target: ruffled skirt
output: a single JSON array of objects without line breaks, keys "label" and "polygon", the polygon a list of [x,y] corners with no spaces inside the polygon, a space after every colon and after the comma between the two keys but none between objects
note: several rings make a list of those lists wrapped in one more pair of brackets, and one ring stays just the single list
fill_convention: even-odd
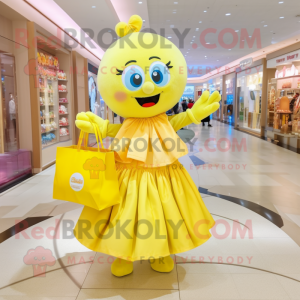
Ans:
[{"label": "ruffled skirt", "polygon": [[211,235],[209,231],[214,225],[214,220],[205,206],[199,192],[188,173],[181,164],[177,162],[168,166],[156,168],[139,168],[132,164],[117,163],[117,170],[121,200],[120,204],[98,211],[85,206],[74,230],[75,235],[79,242],[91,250],[122,258],[130,261],[141,260],[163,257],[173,254],[184,252],[192,249],[207,241]]}]

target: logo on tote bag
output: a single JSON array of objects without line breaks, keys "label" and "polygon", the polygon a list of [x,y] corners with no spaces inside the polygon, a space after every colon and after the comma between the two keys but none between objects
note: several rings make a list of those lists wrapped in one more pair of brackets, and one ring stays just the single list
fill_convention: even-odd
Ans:
[{"label": "logo on tote bag", "polygon": [[89,159],[84,163],[83,168],[85,170],[89,171],[90,173],[90,179],[99,179],[99,172],[101,171],[105,171],[106,167],[102,159],[98,159],[97,157],[92,157],[94,158]]},{"label": "logo on tote bag", "polygon": [[83,176],[79,173],[74,173],[73,175],[72,173],[70,180],[70,184],[71,188],[75,191],[79,191],[83,188],[84,184],[84,180]]}]

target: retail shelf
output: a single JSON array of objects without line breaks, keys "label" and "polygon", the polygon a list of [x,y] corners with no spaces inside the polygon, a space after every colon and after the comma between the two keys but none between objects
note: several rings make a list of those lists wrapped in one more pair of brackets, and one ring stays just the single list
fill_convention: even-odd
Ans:
[{"label": "retail shelf", "polygon": [[57,129],[52,129],[52,130],[41,133],[42,134],[46,134],[52,132],[57,131]]},{"label": "retail shelf", "polygon": [[69,102],[59,102],[59,104],[69,104]]},{"label": "retail shelf", "polygon": [[68,93],[68,91],[59,91],[59,93]]},{"label": "retail shelf", "polygon": [[60,127],[64,127],[71,126],[69,124],[67,125],[59,125]]},{"label": "retail shelf", "polygon": [[67,82],[69,80],[65,79],[59,79],[58,77],[58,81],[63,81]]},{"label": "retail shelf", "polygon": [[60,137],[65,137],[71,135],[69,134],[65,135],[60,135]]},{"label": "retail shelf", "polygon": [[61,113],[58,115],[68,115],[70,113],[61,114]]}]

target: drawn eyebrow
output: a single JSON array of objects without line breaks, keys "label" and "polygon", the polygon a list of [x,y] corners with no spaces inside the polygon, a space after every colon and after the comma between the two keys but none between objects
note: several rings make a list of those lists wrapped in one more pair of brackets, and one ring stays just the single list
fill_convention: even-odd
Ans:
[{"label": "drawn eyebrow", "polygon": [[136,63],[138,61],[134,60],[132,60],[128,61],[125,65],[125,66],[130,63],[135,62]]},{"label": "drawn eyebrow", "polygon": [[162,59],[156,56],[153,56],[148,59],[150,60],[156,58],[160,60]]}]

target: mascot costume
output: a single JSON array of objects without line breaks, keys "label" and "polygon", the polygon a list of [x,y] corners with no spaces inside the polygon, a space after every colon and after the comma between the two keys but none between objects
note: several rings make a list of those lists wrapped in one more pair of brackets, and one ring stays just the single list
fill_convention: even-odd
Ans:
[{"label": "mascot costume", "polygon": [[[85,206],[79,220],[89,220],[91,227],[87,229],[92,239],[78,233],[78,222],[74,231],[78,241],[91,250],[108,254],[117,258],[111,265],[112,274],[119,277],[133,273],[133,260],[149,260],[153,270],[160,272],[171,272],[175,264],[170,255],[187,251],[199,246],[208,240],[211,235],[209,231],[214,225],[214,220],[205,206],[198,190],[189,174],[177,160],[188,153],[187,147],[175,132],[191,123],[200,124],[201,120],[219,109],[220,94],[216,91],[211,96],[206,90],[193,107],[185,112],[169,117],[165,113],[178,103],[185,89],[187,78],[187,65],[184,57],[178,48],[169,40],[156,34],[139,32],[144,21],[138,16],[133,15],[127,24],[121,21],[116,27],[116,32],[120,38],[105,52],[99,68],[98,85],[103,99],[113,112],[125,118],[124,124],[111,124],[90,112],[77,114],[76,127],[87,133],[94,133],[94,124],[99,127],[102,136],[115,138],[109,149],[114,150],[120,194],[120,203],[100,211]],[[98,230],[98,236],[93,229],[98,224]],[[114,228],[113,234],[108,233]]]}]

